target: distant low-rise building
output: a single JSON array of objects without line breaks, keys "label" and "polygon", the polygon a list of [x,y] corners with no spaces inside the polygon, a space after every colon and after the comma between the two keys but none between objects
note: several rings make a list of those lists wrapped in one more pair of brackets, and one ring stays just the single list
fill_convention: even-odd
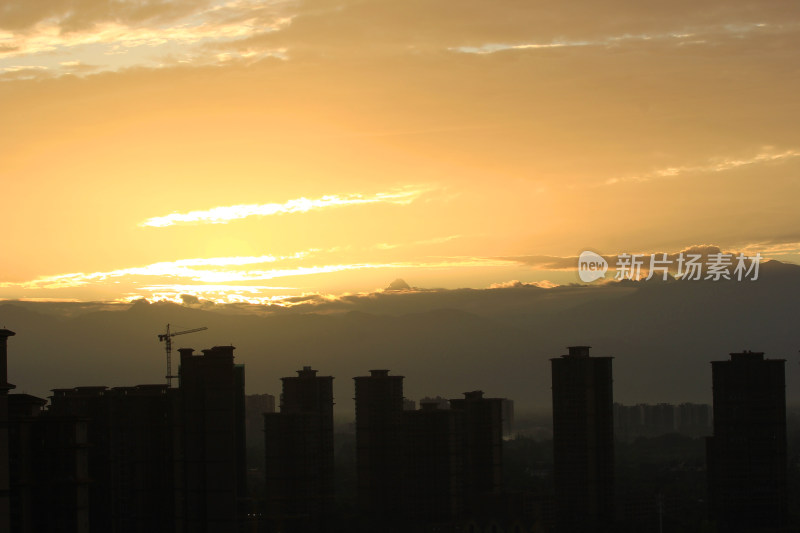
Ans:
[{"label": "distant low-rise building", "polygon": [[252,394],[245,396],[245,424],[246,442],[248,447],[256,447],[261,448],[263,444],[263,414],[276,412],[275,396],[270,394]]},{"label": "distant low-rise building", "polygon": [[639,404],[630,406],[614,403],[614,423],[615,437],[621,441],[627,441],[639,437],[654,437],[670,433],[679,433],[691,437],[708,436],[711,431],[711,406],[707,404],[701,404],[685,403],[677,405],[667,403],[651,404]]}]

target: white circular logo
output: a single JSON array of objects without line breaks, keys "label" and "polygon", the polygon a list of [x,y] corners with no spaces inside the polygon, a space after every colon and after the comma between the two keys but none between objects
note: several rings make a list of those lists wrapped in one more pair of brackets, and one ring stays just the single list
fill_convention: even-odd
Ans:
[{"label": "white circular logo", "polygon": [[608,263],[603,257],[596,253],[591,251],[584,251],[579,255],[578,274],[581,281],[588,283],[604,277],[608,269]]}]

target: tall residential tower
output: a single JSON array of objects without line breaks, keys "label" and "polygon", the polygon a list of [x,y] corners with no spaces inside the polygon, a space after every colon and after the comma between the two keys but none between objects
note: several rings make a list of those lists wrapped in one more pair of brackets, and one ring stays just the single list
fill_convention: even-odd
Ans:
[{"label": "tall residential tower", "polygon": [[554,471],[557,532],[610,532],[614,515],[614,453],[612,357],[589,357],[590,346],[570,346],[566,355],[551,359],[552,371]]},{"label": "tall residential tower", "polygon": [[334,504],[333,386],[333,376],[317,376],[317,371],[306,365],[295,377],[283,377],[280,413],[264,413],[266,493],[268,518],[272,524],[272,530],[309,533],[329,530]]},{"label": "tall residential tower", "polygon": [[739,532],[775,531],[787,524],[787,452],[784,359],[764,359],[764,353],[748,352],[730,353],[730,361],[712,361],[714,435],[707,438],[707,470],[711,520],[717,521],[718,531]]}]

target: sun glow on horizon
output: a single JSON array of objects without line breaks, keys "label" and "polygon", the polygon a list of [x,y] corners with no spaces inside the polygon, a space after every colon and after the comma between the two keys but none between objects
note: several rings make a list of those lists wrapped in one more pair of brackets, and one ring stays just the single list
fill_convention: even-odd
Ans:
[{"label": "sun glow on horizon", "polygon": [[[429,270],[500,267],[516,264],[514,259],[470,257],[445,257],[414,261],[367,262],[316,264],[309,265],[297,264],[300,260],[307,261],[322,250],[308,250],[285,256],[266,255],[247,257],[228,257],[184,259],[104,272],[63,274],[52,276],[43,276],[29,281],[0,283],[0,287],[40,291],[98,287],[113,283],[132,289],[121,299],[127,301],[143,297],[156,300],[179,301],[182,295],[201,295],[207,300],[222,303],[270,303],[302,294],[304,290],[299,287],[264,285],[257,282],[285,278],[296,278],[353,271],[378,270]],[[257,265],[278,265],[286,265],[281,268],[242,268]],[[280,291],[280,295],[266,294],[273,291]]]}]

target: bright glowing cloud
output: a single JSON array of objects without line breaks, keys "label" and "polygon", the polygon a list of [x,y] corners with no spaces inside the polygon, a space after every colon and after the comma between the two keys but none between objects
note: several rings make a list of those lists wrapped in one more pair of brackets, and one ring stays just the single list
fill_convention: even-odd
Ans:
[{"label": "bright glowing cloud", "polygon": [[[198,259],[188,259],[171,262],[161,262],[139,267],[135,267],[105,272],[85,273],[74,273],[40,277],[26,282],[5,282],[0,284],[1,288],[56,289],[78,287],[93,283],[103,283],[115,278],[166,278],[176,280],[187,280],[192,282],[217,284],[214,290],[226,290],[221,284],[230,283],[243,283],[281,278],[366,269],[448,268],[502,266],[513,264],[514,260],[466,257],[445,258],[438,261],[374,263],[369,262],[315,266],[297,266],[292,268],[241,270],[230,268],[245,265],[272,263],[276,261],[286,261],[306,257],[307,251],[302,253],[278,258],[271,256]],[[227,267],[216,270],[204,268],[192,268],[198,266],[208,266]],[[162,286],[185,288],[182,284],[158,284]]]},{"label": "bright glowing cloud", "polygon": [[40,277],[30,281],[18,283],[7,282],[1,283],[0,287],[19,287],[32,289],[43,288],[63,288],[83,286],[89,283],[106,281],[111,278],[119,278],[127,276],[144,276],[149,277],[156,276],[191,279],[198,281],[211,281],[215,278],[220,276],[220,272],[212,270],[192,268],[197,266],[231,267],[246,265],[271,263],[308,257],[315,250],[310,250],[286,256],[277,257],[269,255],[246,257],[229,257],[184,259],[171,262],[160,262],[140,267],[135,267],[104,272],[84,273],[72,273]]},{"label": "bright glowing cloud", "polygon": [[404,205],[409,204],[427,191],[427,189],[413,188],[405,188],[394,191],[378,193],[371,196],[366,196],[359,194],[341,195],[330,195],[315,199],[300,198],[290,200],[284,203],[254,204],[215,207],[209,210],[193,211],[186,213],[175,213],[164,216],[149,218],[138,225],[145,227],[163,227],[184,224],[225,224],[233,220],[241,219],[254,216],[265,216],[294,213],[302,213],[317,209],[379,203],[386,203]]}]

